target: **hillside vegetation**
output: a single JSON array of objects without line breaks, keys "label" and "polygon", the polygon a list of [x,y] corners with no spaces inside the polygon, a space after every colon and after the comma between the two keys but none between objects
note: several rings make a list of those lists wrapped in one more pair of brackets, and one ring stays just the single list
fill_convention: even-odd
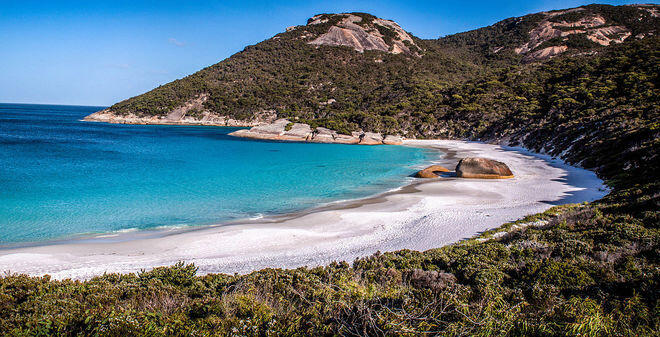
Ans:
[{"label": "hillside vegetation", "polygon": [[[305,44],[328,29],[333,22],[298,27],[247,49],[202,71],[111,107],[116,113],[160,114],[203,92],[209,95],[204,107],[247,120],[256,111],[274,109],[278,116],[326,126],[339,131],[362,130],[398,132],[409,137],[442,137],[517,144],[562,158],[593,170],[612,187],[612,192],[598,203],[559,206],[459,243],[423,252],[407,251],[390,252],[316,268],[266,269],[243,275],[197,275],[195,266],[182,264],[129,275],[106,274],[84,282],[12,275],[0,278],[0,332],[10,335],[276,336],[365,336],[422,335],[479,336],[502,335],[529,336],[657,336],[660,332],[660,202],[659,161],[660,125],[659,96],[660,70],[657,6],[594,6],[578,10],[543,13],[505,20],[490,27],[433,40],[414,39],[421,56],[367,50],[361,53],[349,47]],[[584,46],[578,43],[558,55],[536,60],[529,53],[569,41],[550,39],[520,55],[515,49],[530,42],[527,35],[543,22],[577,22],[596,13],[607,21],[604,27],[623,26],[631,35],[620,43]]]},{"label": "hillside vegetation", "polygon": [[[298,26],[263,42],[250,46],[229,58],[187,77],[167,84],[142,95],[117,103],[107,110],[117,115],[156,116],[164,117],[173,110],[199,98],[203,99],[203,105],[188,112],[188,116],[202,116],[206,112],[248,122],[262,117],[264,112],[273,112],[272,118],[283,118],[329,128],[346,134],[359,130],[395,134],[411,137],[445,137],[474,132],[468,127],[437,128],[437,120],[457,102],[447,99],[466,82],[501,80],[502,73],[524,72],[529,76],[536,76],[536,59],[581,54],[586,58],[622,41],[646,40],[655,36],[660,25],[660,6],[623,6],[592,5],[575,9],[534,14],[505,20],[488,27],[435,40],[422,40],[403,32],[414,42],[405,41],[413,50],[419,50],[421,57],[407,53],[383,52],[379,50],[363,50],[342,40],[326,37],[334,30],[345,29],[347,17],[355,17],[358,21],[352,25],[367,37],[388,43],[393,49],[395,32],[390,26],[381,26],[374,22],[386,22],[364,13],[320,15],[304,26]],[[565,47],[566,51],[556,55],[534,57],[530,55],[542,49]],[[473,106],[472,113],[492,115],[494,108]],[[497,95],[500,88],[483,88],[485,95]],[[650,42],[650,48],[657,46],[657,42]]]}]

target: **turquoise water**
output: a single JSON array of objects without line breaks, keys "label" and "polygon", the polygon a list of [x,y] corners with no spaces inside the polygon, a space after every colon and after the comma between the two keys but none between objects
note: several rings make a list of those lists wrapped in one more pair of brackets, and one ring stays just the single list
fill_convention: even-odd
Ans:
[{"label": "turquoise water", "polygon": [[431,154],[425,150],[398,146],[364,146],[287,143],[244,140],[226,136],[236,128],[124,125],[84,122],[78,121],[100,107],[0,104],[0,244],[51,240],[80,235],[167,226],[198,226],[263,215],[291,212],[342,199],[364,197],[402,185],[414,171],[413,166],[422,164]]}]

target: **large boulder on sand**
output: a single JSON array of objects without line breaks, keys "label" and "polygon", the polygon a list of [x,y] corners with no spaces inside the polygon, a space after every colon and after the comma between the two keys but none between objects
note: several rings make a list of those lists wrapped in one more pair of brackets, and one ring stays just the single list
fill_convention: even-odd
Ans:
[{"label": "large boulder on sand", "polygon": [[505,163],[485,158],[465,158],[460,160],[456,168],[456,177],[467,178],[498,179],[513,178],[513,174]]},{"label": "large boulder on sand", "polygon": [[419,171],[415,174],[415,177],[422,178],[436,178],[439,176],[435,173],[437,172],[448,172],[450,171],[446,168],[442,166],[438,165],[433,165]]}]

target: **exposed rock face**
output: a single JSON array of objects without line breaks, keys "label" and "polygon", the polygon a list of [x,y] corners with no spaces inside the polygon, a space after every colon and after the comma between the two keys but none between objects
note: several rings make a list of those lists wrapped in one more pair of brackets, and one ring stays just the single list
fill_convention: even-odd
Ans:
[{"label": "exposed rock face", "polygon": [[[546,16],[535,28],[530,31],[529,41],[514,50],[516,53],[525,55],[525,60],[530,61],[545,59],[553,57],[569,50],[568,46],[563,44],[568,40],[570,35],[582,34],[589,40],[603,46],[607,46],[613,43],[621,43],[631,35],[631,31],[627,27],[611,24],[600,14],[585,12],[585,8],[575,8],[570,10],[547,12],[541,13]],[[572,13],[584,13],[580,19],[564,20],[562,15]],[[564,42],[559,42],[554,45],[541,48],[543,44],[548,42],[554,39],[559,39]]]},{"label": "exposed rock face", "polygon": [[307,139],[307,137],[309,137],[312,132],[311,128],[308,124],[298,123],[294,123],[289,130],[284,133],[286,135],[292,137],[297,137]]},{"label": "exposed rock face", "polygon": [[562,53],[568,50],[568,46],[551,46],[553,47],[542,48],[544,49],[537,50],[528,54],[526,57],[528,59],[544,59],[553,57]]},{"label": "exposed rock face", "polygon": [[362,144],[360,143],[359,134],[358,136],[352,135],[347,135],[339,134],[331,130],[330,130],[333,136],[333,140],[331,141],[332,143],[347,144]]},{"label": "exposed rock face", "polygon": [[[418,56],[421,49],[417,46],[411,36],[396,23],[392,21],[368,16],[360,16],[353,14],[344,13],[340,14],[323,14],[312,17],[309,21],[308,25],[315,25],[325,23],[332,19],[340,19],[337,23],[329,28],[327,32],[308,43],[316,45],[347,46],[352,48],[360,52],[367,50],[377,50],[390,53],[397,54],[403,53]],[[368,23],[366,17],[370,20]]]},{"label": "exposed rock face", "polygon": [[383,140],[383,144],[392,145],[399,145],[403,144],[403,140],[402,137],[393,135],[386,135]]},{"label": "exposed rock face", "polygon": [[239,127],[246,126],[255,126],[274,121],[276,117],[275,111],[259,111],[254,113],[251,120],[237,120],[227,116],[223,116],[205,109],[203,104],[208,98],[208,94],[203,94],[174,109],[166,115],[148,116],[141,116],[131,113],[123,115],[119,115],[109,109],[105,109],[89,115],[84,118],[85,121],[103,122],[121,124],[154,124],[177,125],[194,125],[227,126]]},{"label": "exposed rock face", "polygon": [[383,143],[383,139],[382,135],[375,133],[369,132],[367,132],[361,135],[360,136],[360,142],[361,144],[370,145],[376,145],[381,144]]},{"label": "exposed rock face", "polygon": [[484,158],[465,158],[460,160],[456,168],[457,177],[466,178],[498,179],[513,178],[513,174],[510,170],[507,165],[501,162]]},{"label": "exposed rock face", "polygon": [[432,165],[420,171],[418,171],[415,175],[415,177],[422,178],[435,178],[440,177],[435,173],[438,172],[451,172],[448,169],[440,165]]},{"label": "exposed rock face", "polygon": [[334,134],[336,133],[329,129],[321,127],[317,127],[312,134],[311,138],[313,141],[325,143],[330,143],[334,142],[335,137]]},{"label": "exposed rock face", "polygon": [[660,17],[660,11],[657,6],[658,5],[650,4],[639,4],[635,5],[628,5],[630,6],[637,7],[642,9],[645,10],[651,14],[651,16],[656,18]]},{"label": "exposed rock face", "polygon": [[387,144],[398,145],[402,143],[401,137],[388,135],[384,137],[381,134],[366,132],[367,133],[355,132],[350,135],[339,134],[335,131],[321,127],[312,130],[308,124],[298,123],[292,123],[286,119],[278,119],[272,123],[263,125],[259,125],[248,129],[239,130],[229,134],[238,137],[260,139],[306,142],[346,144],[375,145]]}]

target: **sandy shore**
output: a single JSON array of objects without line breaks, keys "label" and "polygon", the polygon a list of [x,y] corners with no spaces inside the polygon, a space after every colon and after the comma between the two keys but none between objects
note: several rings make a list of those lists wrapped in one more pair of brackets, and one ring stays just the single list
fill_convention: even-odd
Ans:
[{"label": "sandy shore", "polygon": [[436,148],[448,154],[437,162],[452,169],[461,157],[481,156],[506,162],[516,176],[512,179],[495,180],[446,178],[414,183],[401,189],[370,198],[339,203],[300,213],[170,234],[126,240],[109,238],[75,241],[58,244],[0,250],[0,270],[33,275],[49,274],[55,278],[87,278],[107,272],[132,272],[182,261],[196,263],[201,273],[240,273],[268,267],[290,267],[323,265],[336,260],[350,260],[376,252],[403,249],[425,250],[453,243],[530,214],[541,212],[555,205],[596,200],[608,193],[594,173],[567,165],[560,161],[523,150],[479,143],[441,140],[421,141],[408,140],[404,145]]}]

